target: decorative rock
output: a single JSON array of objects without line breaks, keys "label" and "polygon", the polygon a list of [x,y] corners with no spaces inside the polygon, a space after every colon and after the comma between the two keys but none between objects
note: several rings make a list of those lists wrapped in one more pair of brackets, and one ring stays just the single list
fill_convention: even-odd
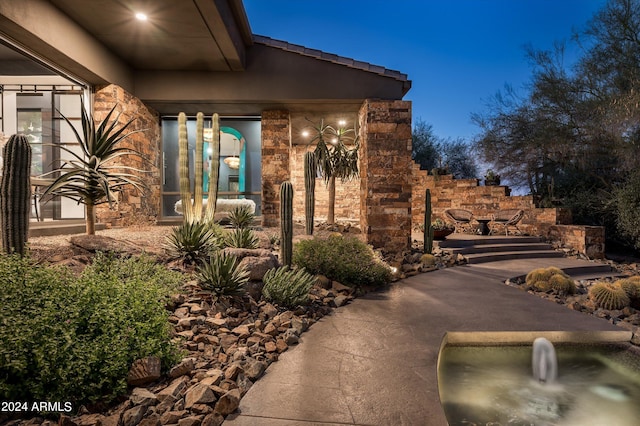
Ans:
[{"label": "decorative rock", "polygon": [[202,420],[205,416],[192,416],[178,420],[178,426],[197,426],[201,425]]},{"label": "decorative rock", "polygon": [[127,381],[129,385],[138,386],[150,383],[160,378],[161,374],[161,362],[159,358],[152,356],[140,360],[136,360],[129,371]]},{"label": "decorative rock", "polygon": [[327,276],[321,275],[317,275],[316,278],[316,285],[321,288],[326,289],[327,289],[331,288],[332,283],[333,282],[326,277]]},{"label": "decorative rock", "polygon": [[194,404],[205,404],[215,402],[216,398],[213,392],[210,387],[202,384],[196,384],[188,390],[185,395],[185,408],[187,409],[191,408]]},{"label": "decorative rock", "polygon": [[220,344],[225,351],[226,352],[233,345],[237,343],[239,339],[238,336],[232,335],[225,335],[220,338]]},{"label": "decorative rock", "polygon": [[245,376],[250,379],[254,381],[261,377],[266,369],[267,366],[265,362],[258,361],[252,358],[248,358],[243,368]]},{"label": "decorative rock", "polygon": [[243,369],[241,365],[237,363],[232,363],[225,371],[225,379],[234,380],[235,380],[239,373],[243,371]]},{"label": "decorative rock", "polygon": [[158,393],[157,396],[160,401],[163,401],[169,397],[173,397],[177,399],[180,395],[182,391],[186,388],[188,380],[189,379],[183,376],[172,381],[170,385]]},{"label": "decorative rock", "polygon": [[169,372],[169,378],[176,378],[185,375],[189,373],[195,368],[195,364],[194,359],[190,358],[184,359],[178,364],[172,368]]},{"label": "decorative rock", "polygon": [[142,420],[139,424],[139,426],[161,426],[160,415],[154,413],[150,415],[142,419]]},{"label": "decorative rock", "polygon": [[161,418],[161,422],[163,425],[170,424],[177,424],[180,419],[184,417],[188,414],[188,411],[184,410],[180,410],[182,411],[169,411],[163,414]]},{"label": "decorative rock", "polygon": [[271,322],[267,324],[264,329],[264,333],[269,335],[274,336],[278,334],[277,328],[275,327],[273,323],[271,323]]},{"label": "decorative rock", "polygon": [[281,339],[277,339],[276,342],[277,353],[281,353],[287,350],[288,348],[288,346],[285,341]]},{"label": "decorative rock", "polygon": [[276,316],[278,312],[276,308],[270,303],[266,303],[261,309],[262,313],[268,318],[272,318]]},{"label": "decorative rock", "polygon": [[233,334],[238,335],[239,339],[245,339],[251,335],[251,331],[247,325],[242,325],[235,327],[232,331]]},{"label": "decorative rock", "polygon": [[213,413],[208,415],[203,419],[201,426],[220,426],[224,423],[224,418],[221,414],[217,413]]},{"label": "decorative rock", "polygon": [[238,408],[241,396],[241,393],[239,389],[233,389],[223,395],[218,401],[215,406],[215,411],[223,416],[230,414]]},{"label": "decorative rock", "polygon": [[121,412],[105,417],[101,422],[101,426],[118,426],[121,424],[123,412]]},{"label": "decorative rock", "polygon": [[[77,426],[101,426],[104,416],[99,414],[87,414],[89,415],[84,415],[74,419],[74,424]],[[40,422],[36,423],[40,425]]]},{"label": "decorative rock", "polygon": [[334,305],[335,303],[336,307],[340,307],[346,304],[351,298],[350,296],[342,295],[337,295],[334,300]]},{"label": "decorative rock", "polygon": [[261,257],[246,257],[242,259],[239,263],[239,267],[245,267],[249,272],[249,281],[261,281],[268,270],[278,267],[278,262],[275,256],[270,253],[269,252],[269,256]]},{"label": "decorative rock", "polygon": [[278,351],[277,350],[277,348],[276,343],[270,341],[265,343],[265,350],[270,353]]},{"label": "decorative rock", "polygon": [[131,394],[130,399],[134,405],[139,405],[148,406],[157,404],[159,400],[157,396],[153,393],[146,389],[137,387],[133,390]]},{"label": "decorative rock", "polygon": [[[291,346],[297,344],[298,344],[299,340],[298,336],[293,329],[288,329],[284,334],[283,339],[287,346]],[[276,341],[276,345],[277,347],[277,343]]]},{"label": "decorative rock", "polygon": [[147,410],[147,407],[143,406],[136,406],[124,412],[123,417],[123,426],[135,426],[139,424]]}]

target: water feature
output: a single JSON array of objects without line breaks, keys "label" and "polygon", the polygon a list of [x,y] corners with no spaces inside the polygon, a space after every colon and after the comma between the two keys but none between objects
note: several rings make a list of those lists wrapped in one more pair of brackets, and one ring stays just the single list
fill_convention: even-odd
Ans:
[{"label": "water feature", "polygon": [[580,426],[597,425],[636,426],[640,418],[640,359],[637,348],[630,348],[628,344],[556,344],[555,348],[548,339],[540,339],[533,345],[466,346],[444,345],[441,350],[438,371],[438,379],[441,402],[450,425],[535,425]]},{"label": "water feature", "polygon": [[547,339],[543,337],[538,337],[533,341],[532,364],[533,377],[541,383],[554,383],[557,377],[557,358],[553,344]]}]

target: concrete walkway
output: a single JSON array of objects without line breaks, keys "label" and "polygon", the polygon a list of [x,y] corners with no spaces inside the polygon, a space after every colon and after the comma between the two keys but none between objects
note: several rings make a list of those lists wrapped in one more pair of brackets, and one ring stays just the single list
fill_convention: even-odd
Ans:
[{"label": "concrete walkway", "polygon": [[437,356],[443,335],[448,331],[622,331],[608,322],[566,308],[502,284],[504,279],[525,273],[534,268],[543,266],[576,267],[588,262],[561,258],[508,261],[456,267],[415,276],[396,283],[387,291],[371,294],[337,310],[314,325],[302,336],[300,345],[287,351],[248,392],[241,402],[238,414],[230,416],[224,424],[230,426],[351,425],[419,425],[438,426],[447,424],[439,402],[436,373]]}]

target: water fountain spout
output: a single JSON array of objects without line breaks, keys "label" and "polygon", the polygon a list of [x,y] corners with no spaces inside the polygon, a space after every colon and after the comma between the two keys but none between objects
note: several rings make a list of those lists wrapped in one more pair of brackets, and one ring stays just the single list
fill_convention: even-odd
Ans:
[{"label": "water fountain spout", "polygon": [[550,383],[555,381],[557,377],[557,358],[554,346],[548,339],[541,337],[534,339],[533,345],[532,362],[533,375],[536,380],[542,383]]}]

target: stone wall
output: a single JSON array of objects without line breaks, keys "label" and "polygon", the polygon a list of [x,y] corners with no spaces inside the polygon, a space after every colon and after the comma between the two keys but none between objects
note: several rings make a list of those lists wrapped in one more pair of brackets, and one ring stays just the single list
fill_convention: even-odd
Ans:
[{"label": "stone wall", "polygon": [[579,252],[587,255],[588,257],[601,259],[605,257],[605,228],[598,226],[568,225],[550,225],[552,226],[544,227],[541,234],[551,241],[560,241],[564,246],[573,248]]},{"label": "stone wall", "polygon": [[[360,220],[360,179],[356,179],[343,183],[336,179],[335,218],[336,222],[354,222],[358,224]],[[293,202],[294,214],[294,220],[304,222],[305,218],[304,201],[305,194],[304,181],[304,153],[308,150],[312,151],[314,148],[307,145],[293,145],[291,152],[290,162],[291,172],[291,179],[294,189],[294,198]],[[315,188],[315,211],[314,213],[315,223],[326,222],[328,211],[328,191],[327,186],[322,178],[317,178]]]},{"label": "stone wall", "polygon": [[540,234],[540,227],[545,226],[571,223],[571,215],[569,210],[557,208],[536,208],[533,196],[510,196],[510,189],[505,186],[479,186],[479,179],[454,179],[452,175],[435,176],[431,175],[425,170],[420,170],[419,165],[413,163],[413,175],[412,221],[414,229],[423,223],[425,206],[425,191],[428,187],[431,191],[433,219],[440,218],[445,219],[444,213],[446,209],[463,209],[471,211],[477,217],[489,217],[498,210],[521,209],[526,213],[518,226],[523,232],[534,235]]},{"label": "stone wall", "polygon": [[412,179],[411,168],[413,163],[411,159],[411,103],[407,101],[388,101],[366,100],[361,107],[359,115],[361,148],[360,157],[360,212],[360,225],[368,243],[391,252],[398,252],[410,248],[412,215],[411,214]]},{"label": "stone wall", "polygon": [[289,112],[284,110],[271,110],[262,112],[261,132],[262,142],[262,225],[271,227],[279,226],[279,209],[280,205],[279,196],[281,183],[290,179],[290,154],[291,138]]},{"label": "stone wall", "polygon": [[107,204],[100,205],[96,210],[97,222],[106,224],[110,226],[124,226],[142,224],[155,224],[159,213],[161,179],[160,174],[161,160],[162,156],[158,113],[144,105],[141,101],[120,87],[114,84],[96,88],[94,100],[94,117],[97,121],[101,122],[112,107],[117,104],[116,112],[122,112],[119,118],[119,123],[123,124],[134,118],[134,120],[127,130],[132,131],[143,130],[128,137],[122,141],[120,146],[138,151],[142,156],[128,155],[120,156],[120,164],[147,171],[144,173],[134,173],[139,175],[146,186],[140,191],[130,186],[120,194],[118,202],[111,210]]},{"label": "stone wall", "polygon": [[518,227],[526,234],[542,236],[550,240],[559,242],[593,258],[604,258],[604,227],[572,225],[571,210],[560,208],[537,208],[532,196],[510,196],[510,189],[505,186],[479,186],[479,179],[454,179],[452,175],[437,176],[429,175],[426,170],[421,170],[415,162],[412,167],[413,186],[412,191],[412,225],[415,230],[424,222],[425,202],[425,192],[427,188],[431,191],[433,220],[440,218],[446,220],[444,213],[446,209],[463,209],[471,211],[476,217],[489,217],[498,210],[521,209],[525,212],[523,218]]}]

